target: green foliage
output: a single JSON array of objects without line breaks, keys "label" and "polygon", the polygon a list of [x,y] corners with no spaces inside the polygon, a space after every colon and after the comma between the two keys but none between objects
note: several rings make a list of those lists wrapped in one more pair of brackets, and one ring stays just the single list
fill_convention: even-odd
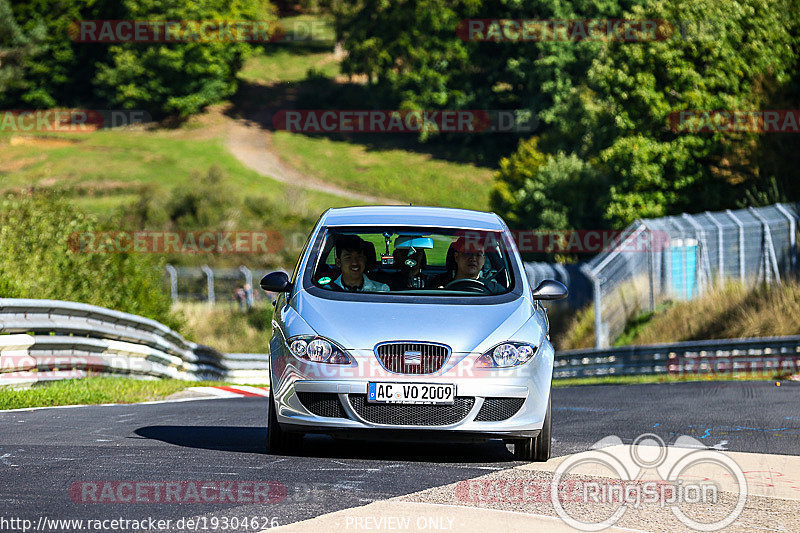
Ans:
[{"label": "green foliage", "polygon": [[[779,180],[778,187],[789,198],[800,196],[800,184],[793,178],[800,156],[789,134],[677,132],[670,128],[669,114],[685,110],[725,110],[794,109],[800,95],[800,29],[798,0],[592,0],[564,3],[506,0],[399,0],[359,0],[336,5],[336,30],[349,54],[343,65],[344,73],[367,75],[375,95],[388,104],[408,108],[530,109],[539,117],[537,139],[519,145],[518,152],[501,161],[492,196],[492,207],[516,225],[543,227],[558,223],[573,227],[622,227],[637,218],[733,207],[749,192],[758,201],[772,194],[771,175]],[[613,40],[502,42],[465,42],[456,33],[458,22],[464,19],[643,19],[667,21],[673,26],[662,28],[661,39],[636,42]],[[480,139],[487,144],[510,138],[496,135]]]},{"label": "green foliage", "polygon": [[[745,187],[766,184],[767,175],[762,177],[758,147],[765,137],[754,133],[732,132],[701,133],[677,132],[669,127],[670,114],[686,110],[747,110],[772,109],[772,92],[787,85],[797,74],[800,35],[791,3],[783,0],[701,1],[672,0],[665,2],[649,2],[631,9],[625,18],[704,21],[686,26],[687,36],[634,44],[617,42],[604,47],[587,72],[587,88],[595,97],[580,107],[588,118],[589,127],[581,131],[584,140],[578,151],[599,158],[612,184],[604,216],[611,225],[619,227],[637,218],[671,214],[684,210],[719,209],[733,206]],[[796,181],[784,176],[786,182]]]},{"label": "green foliage", "polygon": [[[318,218],[321,206],[311,204],[306,191],[289,187],[281,195],[267,196],[255,194],[244,197],[232,186],[230,175],[218,166],[213,166],[204,173],[194,173],[190,179],[181,182],[165,194],[156,194],[153,188],[146,189],[133,204],[125,206],[113,217],[117,224],[128,230],[186,231],[262,231],[275,228],[283,233],[283,242],[277,252],[254,256],[248,256],[248,260],[267,266],[277,267],[293,264],[310,229]],[[214,266],[230,266],[232,260],[241,265],[242,258],[225,254],[205,253],[188,255],[183,254],[166,256],[166,261],[172,264],[208,264]]]},{"label": "green foliage", "polygon": [[514,154],[501,160],[492,197],[493,207],[505,214],[509,222],[519,227],[555,229],[570,228],[596,228],[600,220],[601,208],[597,200],[603,196],[603,179],[595,167],[573,154],[568,155],[562,152],[548,156],[538,150],[538,138],[522,142]]},{"label": "green foliage", "polygon": [[38,44],[44,39],[44,27],[40,25],[32,28],[29,34],[25,34],[13,18],[13,14],[8,0],[0,0],[0,66],[0,96],[10,89],[20,89],[25,87],[24,75],[25,71],[23,64],[27,59],[41,53],[41,48]]},{"label": "green foliage", "polygon": [[78,213],[63,200],[47,195],[38,194],[32,196],[8,197],[0,203],[0,249],[4,250],[0,258],[0,297],[51,299],[82,302],[140,315],[157,320],[174,328],[180,325],[170,312],[171,302],[162,284],[163,263],[152,256],[126,253],[80,253],[77,239],[81,234],[110,230],[93,218]]},{"label": "green foliage", "polygon": [[48,32],[43,45],[46,52],[23,62],[26,69],[25,84],[8,97],[13,101],[36,107],[83,105],[90,103],[128,109],[143,109],[157,115],[170,114],[184,117],[197,112],[205,106],[230,96],[237,90],[236,75],[250,49],[248,43],[230,42],[129,43],[110,45],[99,43],[79,43],[70,39],[73,22],[83,20],[260,20],[272,18],[273,9],[268,2],[247,2],[243,0],[203,0],[191,3],[177,0],[149,0],[141,2],[133,0],[41,0],[27,1],[11,0],[14,17],[26,32],[44,26]]}]

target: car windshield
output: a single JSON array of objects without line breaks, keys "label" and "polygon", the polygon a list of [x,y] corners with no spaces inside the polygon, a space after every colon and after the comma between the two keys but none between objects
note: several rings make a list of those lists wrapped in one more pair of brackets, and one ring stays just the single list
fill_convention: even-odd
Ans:
[{"label": "car windshield", "polygon": [[449,229],[416,228],[412,227],[348,228],[323,228],[320,246],[316,247],[317,254],[309,260],[314,265],[311,282],[316,287],[338,292],[387,293],[400,295],[481,296],[504,294],[512,290],[515,282],[508,249],[501,232]]}]

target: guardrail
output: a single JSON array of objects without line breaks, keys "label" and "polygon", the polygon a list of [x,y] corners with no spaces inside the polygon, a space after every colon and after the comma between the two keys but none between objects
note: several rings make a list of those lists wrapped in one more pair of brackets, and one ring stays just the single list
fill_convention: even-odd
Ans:
[{"label": "guardrail", "polygon": [[268,358],[259,354],[223,354],[212,348],[187,341],[179,334],[159,322],[134,315],[91,305],[54,300],[14,299],[0,299],[0,384],[23,384],[101,374],[125,375],[142,379],[166,377],[192,381],[215,380],[256,384],[267,383]]},{"label": "guardrail", "polygon": [[[22,384],[100,374],[123,375],[144,379],[171,378],[193,381],[214,380],[256,384],[268,382],[269,357],[265,354],[223,354],[210,347],[186,341],[181,335],[159,322],[134,315],[85,304],[52,300],[0,299],[0,384]],[[577,350],[556,353],[554,378],[655,374],[687,374],[723,372],[800,372],[800,336],[693,341],[679,343]]]},{"label": "guardrail", "polygon": [[590,377],[620,375],[667,374],[729,373],[734,372],[786,372],[796,373],[800,371],[800,336],[692,341],[676,343],[618,347],[602,349],[589,349],[558,352],[555,358],[554,378]]}]

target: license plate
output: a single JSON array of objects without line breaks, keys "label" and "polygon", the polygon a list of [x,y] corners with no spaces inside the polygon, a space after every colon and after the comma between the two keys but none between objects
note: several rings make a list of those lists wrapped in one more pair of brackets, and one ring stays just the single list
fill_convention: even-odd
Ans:
[{"label": "license plate", "polygon": [[395,403],[418,404],[453,404],[455,396],[455,384],[392,383],[368,383],[367,402],[372,403]]}]

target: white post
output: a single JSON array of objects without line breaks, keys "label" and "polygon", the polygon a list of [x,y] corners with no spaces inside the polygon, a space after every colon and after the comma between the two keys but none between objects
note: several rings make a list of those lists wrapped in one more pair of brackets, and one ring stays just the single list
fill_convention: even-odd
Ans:
[{"label": "white post", "polygon": [[796,274],[797,270],[797,253],[796,230],[797,232],[796,216],[792,215],[790,211],[781,203],[777,203],[775,206],[789,221],[790,245],[791,249],[790,254],[790,264],[792,273]]},{"label": "white post", "polygon": [[593,283],[594,303],[595,349],[601,349],[608,346],[608,340],[602,320],[602,301],[600,280],[591,269],[587,265],[583,265],[581,269]]},{"label": "white post", "polygon": [[724,252],[723,248],[724,244],[723,239],[723,226],[714,218],[712,213],[708,211],[704,212],[717,229],[718,263],[718,283],[722,282],[724,278]]},{"label": "white post", "polygon": [[201,269],[207,278],[207,282],[208,300],[209,306],[213,307],[215,304],[214,277],[214,272],[206,265],[202,265]]},{"label": "white post", "polygon": [[170,264],[166,264],[166,270],[170,277],[170,288],[171,298],[174,305],[178,302],[177,281],[177,270]]},{"label": "white post", "polygon": [[744,225],[729,208],[725,212],[733,221],[738,226],[739,244],[739,272],[740,282],[743,286],[745,283],[745,265],[744,242]]},{"label": "white post", "polygon": [[779,284],[781,283],[780,275],[774,246],[768,221],[763,217],[759,211],[752,207],[748,209],[754,217],[758,219],[762,226],[763,234],[762,238],[764,245],[762,255],[766,282],[771,283],[770,270],[770,266],[775,277],[775,282]]}]

